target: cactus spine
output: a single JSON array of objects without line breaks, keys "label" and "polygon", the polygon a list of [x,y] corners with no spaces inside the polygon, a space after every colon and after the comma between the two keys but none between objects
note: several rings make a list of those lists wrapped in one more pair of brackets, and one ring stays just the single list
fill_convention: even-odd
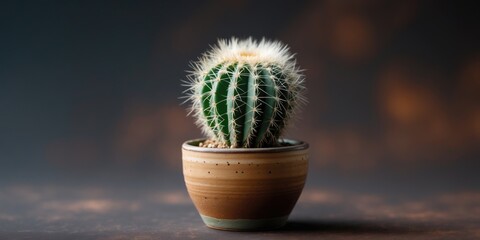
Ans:
[{"label": "cactus spine", "polygon": [[257,42],[250,38],[242,41],[233,38],[229,41],[220,40],[218,44],[193,65],[194,69],[189,77],[188,97],[192,103],[191,111],[197,117],[197,123],[209,137],[218,141],[231,148],[242,147],[246,148],[275,146],[297,107],[304,102],[303,89],[303,77],[287,47],[279,42],[272,42],[264,40]]}]

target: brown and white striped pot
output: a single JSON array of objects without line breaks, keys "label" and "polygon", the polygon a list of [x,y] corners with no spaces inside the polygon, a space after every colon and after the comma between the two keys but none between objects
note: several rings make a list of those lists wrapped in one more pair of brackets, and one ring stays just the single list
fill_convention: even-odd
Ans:
[{"label": "brown and white striped pot", "polygon": [[281,147],[265,148],[242,148],[226,149],[197,147],[204,138],[185,142],[182,147],[183,163],[183,172],[186,185],[189,194],[200,215],[207,226],[215,229],[241,231],[278,228],[284,225],[303,189],[308,169],[308,144],[300,141],[292,140],[283,140],[290,145]]}]

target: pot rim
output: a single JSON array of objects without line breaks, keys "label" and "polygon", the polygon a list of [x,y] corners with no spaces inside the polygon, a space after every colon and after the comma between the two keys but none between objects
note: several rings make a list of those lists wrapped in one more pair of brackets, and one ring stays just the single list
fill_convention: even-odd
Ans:
[{"label": "pot rim", "polygon": [[280,139],[281,141],[293,144],[288,146],[273,147],[265,148],[212,148],[200,147],[193,144],[206,140],[206,138],[197,138],[199,139],[188,140],[182,144],[182,149],[184,150],[196,152],[217,153],[266,153],[287,152],[291,151],[304,150],[309,148],[308,143],[299,140],[291,139]]}]

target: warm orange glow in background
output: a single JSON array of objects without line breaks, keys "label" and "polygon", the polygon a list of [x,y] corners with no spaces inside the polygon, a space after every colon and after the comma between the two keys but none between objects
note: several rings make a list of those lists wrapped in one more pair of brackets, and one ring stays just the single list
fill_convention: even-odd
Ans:
[{"label": "warm orange glow in background", "polygon": [[[415,34],[408,31],[427,14],[426,6],[414,1],[387,3],[376,1],[347,2],[326,1],[306,3],[282,25],[277,26],[278,35],[269,37],[284,40],[297,54],[299,63],[306,69],[309,103],[288,135],[312,143],[312,168],[322,168],[333,166],[341,171],[374,171],[384,165],[391,165],[409,168],[425,167],[431,164],[457,164],[459,158],[475,153],[480,143],[480,108],[479,104],[480,80],[480,52],[475,48],[466,53],[457,55],[455,61],[447,59],[450,64],[436,64],[430,61],[429,53],[421,53],[411,50],[395,50],[395,44],[417,48],[424,43],[401,43],[401,38]],[[45,159],[47,163],[67,169],[71,167],[88,169],[97,166],[99,162],[128,167],[145,164],[180,171],[180,146],[183,141],[201,136],[191,118],[186,117],[186,105],[181,106],[177,97],[182,96],[178,90],[174,95],[169,89],[179,89],[180,79],[185,79],[185,73],[180,71],[167,78],[162,73],[169,67],[157,62],[168,58],[168,53],[182,59],[176,69],[187,69],[187,63],[209,47],[204,42],[212,41],[216,38],[204,33],[215,31],[226,16],[212,13],[221,8],[220,12],[239,11],[250,8],[249,3],[241,2],[237,4],[220,2],[216,3],[205,3],[193,14],[173,24],[169,31],[157,36],[149,58],[153,60],[153,69],[158,88],[146,90],[154,99],[143,98],[140,90],[137,97],[122,99],[122,103],[114,103],[120,110],[113,116],[98,117],[98,99],[92,99],[88,92],[80,92],[80,98],[72,107],[72,119],[69,128],[74,129],[72,134],[48,140],[45,144]],[[434,48],[432,54],[444,59],[441,48]],[[94,133],[103,127],[101,140]],[[452,48],[461,43],[461,39],[451,43]],[[438,41],[437,36],[433,36],[427,41]],[[96,83],[92,82],[88,88],[96,88]],[[107,132],[103,125],[108,125]]]},{"label": "warm orange glow in background", "polygon": [[187,117],[187,105],[181,105],[181,79],[186,79],[189,62],[194,60],[219,38],[240,37],[262,37],[284,41],[295,52],[299,65],[305,69],[308,103],[286,135],[309,142],[311,163],[305,191],[300,200],[301,206],[329,206],[339,216],[364,216],[368,218],[395,218],[422,221],[448,219],[479,221],[480,179],[480,55],[478,28],[478,10],[463,2],[411,1],[275,1],[204,1],[112,2],[104,1],[60,3],[0,3],[1,30],[0,47],[0,223],[32,219],[47,222],[75,219],[80,214],[87,219],[121,211],[127,214],[139,213],[160,205],[184,206],[190,202],[183,186],[180,147],[185,140],[203,137],[191,117]]}]

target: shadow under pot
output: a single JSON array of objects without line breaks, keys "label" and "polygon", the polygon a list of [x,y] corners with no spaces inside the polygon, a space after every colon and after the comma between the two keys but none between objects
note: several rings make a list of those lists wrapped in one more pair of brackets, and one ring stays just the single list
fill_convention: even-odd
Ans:
[{"label": "shadow under pot", "polygon": [[224,230],[243,231],[274,229],[284,226],[303,189],[308,169],[308,144],[301,141],[282,139],[283,146],[268,148],[207,148],[197,146],[205,139],[199,139],[185,142],[182,147],[183,165],[183,173],[188,192],[204,223],[211,228]]}]

